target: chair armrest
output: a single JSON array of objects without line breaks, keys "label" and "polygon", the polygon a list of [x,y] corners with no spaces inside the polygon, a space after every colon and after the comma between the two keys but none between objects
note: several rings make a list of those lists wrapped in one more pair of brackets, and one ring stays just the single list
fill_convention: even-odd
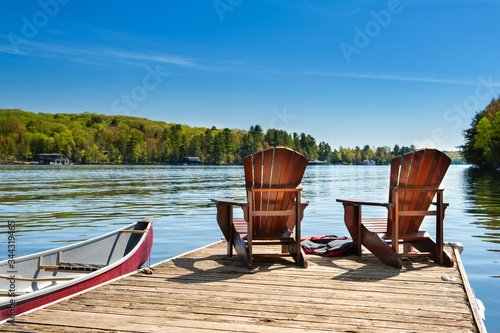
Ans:
[{"label": "chair armrest", "polygon": [[235,206],[239,206],[243,207],[248,205],[247,203],[239,202],[235,201],[234,199],[226,198],[211,198],[211,201],[217,204],[231,205]]},{"label": "chair armrest", "polygon": [[355,199],[336,199],[336,201],[344,204],[345,205],[360,205],[375,206],[390,207],[394,207],[394,203],[373,202]]}]

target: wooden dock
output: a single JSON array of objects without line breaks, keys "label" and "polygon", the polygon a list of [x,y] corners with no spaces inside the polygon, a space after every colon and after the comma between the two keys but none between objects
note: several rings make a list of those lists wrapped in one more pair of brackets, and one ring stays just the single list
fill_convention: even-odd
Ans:
[{"label": "wooden dock", "polygon": [[[406,261],[402,270],[386,266],[370,254],[365,254],[361,257],[351,256],[328,258],[309,256],[309,267],[305,269],[294,265],[287,258],[259,259],[254,261],[255,268],[250,271],[242,267],[237,258],[227,258],[225,244],[220,242],[156,265],[152,275],[137,273],[36,312],[16,318],[16,325],[4,324],[0,331],[33,332],[203,332],[211,331],[268,332],[323,332],[327,331],[352,332],[479,332],[483,329],[476,323],[469,300],[467,279],[462,278],[460,258],[453,268],[439,266],[425,259]],[[452,276],[456,281],[443,281],[442,276]]]}]

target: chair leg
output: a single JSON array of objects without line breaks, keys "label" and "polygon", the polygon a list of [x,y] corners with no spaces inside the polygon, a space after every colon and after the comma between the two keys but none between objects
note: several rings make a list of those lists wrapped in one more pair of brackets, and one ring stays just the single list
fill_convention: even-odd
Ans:
[{"label": "chair leg", "polygon": [[245,242],[240,236],[235,227],[233,221],[233,205],[217,204],[217,221],[222,232],[227,241],[227,252],[228,256],[232,257],[233,251],[233,246],[236,251],[237,255],[244,266],[250,269],[252,265],[251,258],[249,251]]},{"label": "chair leg", "polygon": [[[308,265],[307,258],[304,252],[301,247],[298,252],[297,249],[297,241],[294,235],[292,235],[293,239],[293,241],[286,241],[282,242],[282,245],[286,250],[292,257],[298,266],[300,266],[307,269]],[[299,241],[299,247],[300,245],[300,239]]]},{"label": "chair leg", "polygon": [[228,239],[227,244],[227,255],[230,257],[234,256],[233,255],[233,246],[232,241],[231,243]]},{"label": "chair leg", "polygon": [[368,230],[361,222],[361,207],[358,205],[348,205],[344,204],[344,222],[354,242],[355,250],[360,257],[361,255],[361,246],[364,245],[367,249],[384,263],[399,269],[402,267],[402,260],[392,248],[375,233]]},{"label": "chair leg", "polygon": [[436,245],[434,250],[436,254],[434,259],[438,264],[444,264],[445,258],[443,254],[443,226],[444,214],[445,210],[443,206],[443,192],[439,191],[437,194],[437,203],[436,226]]},{"label": "chair leg", "polygon": [[251,258],[249,254],[248,248],[243,239],[241,238],[237,232],[234,232],[233,242],[234,246],[235,249],[240,261],[246,268],[251,269],[252,267],[252,262]]},{"label": "chair leg", "polygon": [[348,205],[344,204],[344,221],[347,228],[350,234],[354,244],[354,250],[358,256],[361,256],[362,252],[361,228],[361,206]]},{"label": "chair leg", "polygon": [[430,258],[437,263],[440,264],[451,267],[454,265],[454,262],[451,255],[443,249],[441,253],[441,257],[435,252],[436,248],[436,243],[432,238],[427,237],[416,241],[413,241],[412,244],[414,248],[421,252],[430,252],[435,254]]},{"label": "chair leg", "polygon": [[375,233],[370,231],[363,225],[361,225],[361,233],[362,243],[367,249],[384,263],[387,265],[400,269],[401,269],[402,265],[402,260],[393,249],[391,246],[384,241]]}]

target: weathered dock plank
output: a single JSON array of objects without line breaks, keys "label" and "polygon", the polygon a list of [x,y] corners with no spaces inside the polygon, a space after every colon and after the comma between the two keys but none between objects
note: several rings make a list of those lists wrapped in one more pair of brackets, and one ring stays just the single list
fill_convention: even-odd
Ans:
[{"label": "weathered dock plank", "polygon": [[[335,258],[309,257],[309,267],[305,269],[291,264],[291,259],[257,259],[253,270],[249,271],[240,265],[239,260],[225,257],[225,244],[219,243],[157,265],[153,275],[135,274],[66,301],[18,318],[15,325],[5,324],[0,331],[37,332],[158,332],[170,331],[181,332],[243,332],[304,332],[345,331],[358,332],[478,332],[458,265],[443,268],[425,259],[406,261],[402,270],[383,265],[370,254]],[[454,276],[456,281],[442,281],[444,275]]]}]

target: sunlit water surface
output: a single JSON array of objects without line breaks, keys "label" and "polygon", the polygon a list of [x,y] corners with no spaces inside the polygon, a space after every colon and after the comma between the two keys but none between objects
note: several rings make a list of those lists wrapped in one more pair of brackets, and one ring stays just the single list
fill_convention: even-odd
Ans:
[{"label": "sunlit water surface", "polygon": [[[215,220],[215,206],[210,201],[210,197],[227,197],[244,200],[243,167],[177,166],[0,166],[0,260],[7,259],[7,222],[16,222],[16,257],[53,248],[94,237],[147,216],[154,216],[154,242],[150,262],[154,263],[220,240],[222,235]],[[481,172],[467,166],[451,166],[442,185],[445,189],[445,201],[450,203],[445,220],[445,241],[463,243],[466,249],[462,255],[469,279],[476,294],[486,306],[486,324],[489,332],[500,332],[500,196],[500,172]],[[335,198],[356,198],[374,201],[386,201],[388,196],[388,166],[309,166],[303,180],[303,197],[310,201],[303,220],[303,235],[324,234],[349,235],[343,223],[343,208]],[[363,210],[364,215],[383,217],[386,213],[381,207]],[[426,220],[423,229],[435,234],[432,220]]]}]

